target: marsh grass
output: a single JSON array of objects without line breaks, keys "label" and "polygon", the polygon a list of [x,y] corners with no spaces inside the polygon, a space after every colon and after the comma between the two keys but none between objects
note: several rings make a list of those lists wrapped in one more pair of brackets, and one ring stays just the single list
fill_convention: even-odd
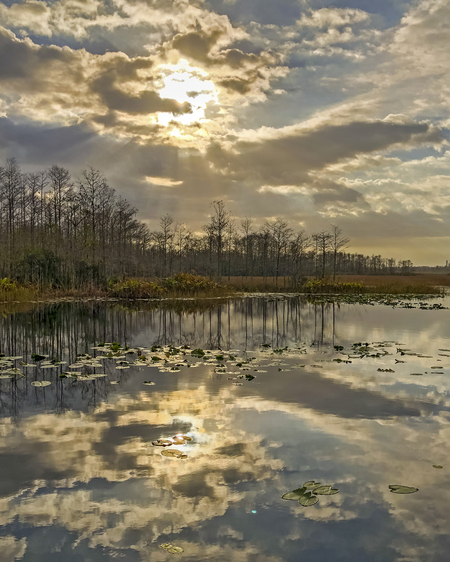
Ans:
[{"label": "marsh grass", "polygon": [[188,273],[180,273],[165,279],[148,281],[135,279],[127,279],[116,283],[110,282],[108,289],[109,295],[118,298],[138,299],[151,298],[184,298],[188,297],[202,298],[227,296],[236,292],[236,288],[223,285],[205,277]]},{"label": "marsh grass", "polygon": [[14,281],[7,277],[0,280],[0,303],[17,303],[28,302],[35,299],[38,293],[37,289],[31,285],[21,286]]},{"label": "marsh grass", "polygon": [[157,304],[152,305],[187,311],[193,309],[206,309],[217,304],[217,300],[243,296],[247,293],[302,293],[308,295],[344,295],[357,297],[359,295],[423,295],[436,296],[443,295],[450,284],[450,276],[433,274],[423,274],[404,276],[338,276],[334,282],[331,278],[319,279],[309,279],[294,287],[290,282],[290,278],[280,278],[277,285],[271,278],[256,277],[242,278],[231,278],[230,282],[222,283],[197,275],[186,273],[181,273],[165,279],[139,279],[111,280],[107,287],[92,286],[75,289],[56,288],[39,290],[31,285],[22,285],[8,278],[0,279],[0,308],[16,307],[20,304],[37,304],[43,302],[88,298],[102,300],[117,299],[133,301],[153,299]]},{"label": "marsh grass", "polygon": [[397,275],[391,276],[383,275],[365,275],[361,276],[353,275],[337,276],[335,281],[329,278],[321,279],[315,279],[311,278],[302,284],[293,287],[290,278],[279,278],[277,284],[273,278],[253,277],[232,277],[229,282],[233,286],[244,292],[296,292],[310,294],[328,293],[333,294],[401,294],[438,295],[443,293],[445,287],[450,286],[450,275],[416,274],[418,275]]},{"label": "marsh grass", "polygon": [[443,289],[439,287],[425,284],[404,284],[397,282],[395,283],[388,283],[380,285],[368,286],[364,286],[363,293],[392,294],[391,295],[409,294],[422,295],[440,295],[444,293]]}]

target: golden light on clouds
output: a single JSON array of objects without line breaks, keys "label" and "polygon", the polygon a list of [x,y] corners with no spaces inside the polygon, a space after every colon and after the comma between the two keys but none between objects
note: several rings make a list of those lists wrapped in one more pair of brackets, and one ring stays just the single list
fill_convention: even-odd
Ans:
[{"label": "golden light on clouds", "polygon": [[[0,4],[0,161],[15,155],[24,167],[38,162],[42,169],[58,162],[74,171],[90,165],[108,168],[108,179],[120,192],[124,177],[135,186],[133,203],[152,228],[158,225],[146,177],[158,177],[161,169],[170,170],[177,152],[177,181],[183,181],[192,204],[177,221],[189,221],[197,232],[201,227],[213,185],[215,198],[236,202],[229,210],[237,216],[252,216],[260,226],[268,216],[279,216],[312,230],[328,227],[329,221],[338,222],[352,240],[369,253],[377,240],[376,254],[391,255],[392,239],[397,237],[395,259],[411,258],[417,265],[444,263],[447,257],[450,172],[449,143],[449,31],[450,3],[443,0],[419,0],[413,3],[372,3],[378,8],[368,11],[366,1],[340,2],[338,7],[286,0],[291,8],[272,9],[270,0],[250,3],[242,13],[236,1],[205,2],[145,0],[51,0],[35,0]],[[172,199],[161,199],[158,213],[175,213]],[[427,238],[426,251],[418,251],[417,238]],[[118,149],[127,157],[117,158]]]},{"label": "golden light on clouds", "polygon": [[164,65],[160,69],[164,76],[162,88],[158,92],[161,98],[166,99],[173,99],[180,103],[189,103],[191,107],[190,113],[185,113],[174,116],[169,113],[165,113],[161,112],[157,114],[157,123],[166,126],[171,122],[175,122],[181,125],[190,125],[194,123],[200,123],[208,121],[205,114],[206,109],[209,104],[214,104],[218,102],[218,92],[212,80],[210,80],[207,72],[197,67],[191,66],[187,61],[182,59],[176,64]]}]

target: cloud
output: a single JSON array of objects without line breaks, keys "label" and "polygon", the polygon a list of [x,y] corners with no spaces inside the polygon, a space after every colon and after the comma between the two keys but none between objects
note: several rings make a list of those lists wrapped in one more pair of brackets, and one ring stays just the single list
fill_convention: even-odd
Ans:
[{"label": "cloud", "polygon": [[298,184],[308,181],[310,172],[358,155],[391,149],[396,146],[412,146],[423,143],[442,142],[442,132],[426,123],[397,123],[388,121],[356,121],[343,124],[324,123],[312,129],[298,127],[269,131],[266,136],[254,134],[254,140],[239,140],[233,144],[232,150],[227,150],[216,144],[211,147],[208,154],[219,170],[240,178],[252,170],[256,181],[262,181],[271,185]]},{"label": "cloud", "polygon": [[[421,0],[408,7],[397,1],[395,20],[384,2],[372,10],[364,3],[324,5],[313,2],[282,1],[276,9],[268,2],[241,0],[233,3],[178,0],[168,3],[161,0],[59,1],[30,0],[0,5],[0,83],[0,145],[3,155],[17,155],[25,167],[48,165],[47,147],[76,173],[88,163],[108,169],[115,188],[126,184],[131,198],[151,226],[161,212],[186,213],[180,218],[200,228],[211,197],[225,199],[237,215],[254,214],[258,222],[278,213],[304,225],[325,224],[327,219],[363,220],[377,224],[377,214],[396,212],[398,221],[417,220],[419,229],[435,227],[436,214],[445,217],[448,166],[431,151],[445,153],[449,136],[447,128],[450,93],[448,82],[448,3],[437,0]],[[164,185],[148,182],[146,176],[170,182]],[[422,193],[417,188],[420,183],[427,187]]]},{"label": "cloud", "polygon": [[91,87],[93,92],[99,94],[102,101],[109,111],[114,110],[132,114],[144,114],[160,112],[170,112],[175,114],[188,113],[192,110],[188,102],[180,103],[172,99],[162,99],[157,92],[150,90],[143,91],[138,96],[127,94],[114,85],[115,80],[113,76],[107,74],[94,80]]},{"label": "cloud", "polygon": [[4,562],[13,562],[22,559],[27,549],[27,540],[23,538],[17,541],[13,535],[8,535],[6,536],[0,537],[0,548],[2,553],[2,557]]},{"label": "cloud", "polygon": [[4,82],[11,80],[19,79],[32,82],[39,74],[44,72],[44,69],[51,72],[55,68],[72,64],[77,56],[68,49],[63,49],[53,46],[37,46],[27,39],[21,41],[16,38],[13,33],[0,26],[0,81]]}]

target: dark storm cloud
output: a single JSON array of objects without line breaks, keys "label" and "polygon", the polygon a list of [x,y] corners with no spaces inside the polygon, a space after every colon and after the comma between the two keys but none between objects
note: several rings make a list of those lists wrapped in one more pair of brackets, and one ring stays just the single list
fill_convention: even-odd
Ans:
[{"label": "dark storm cloud", "polygon": [[205,63],[210,63],[209,54],[210,50],[222,33],[219,30],[214,32],[209,35],[201,31],[176,36],[173,41],[173,47],[178,50],[183,54],[196,60]]},{"label": "dark storm cloud", "polygon": [[363,205],[367,210],[371,207],[365,202],[361,193],[351,188],[336,184],[332,184],[332,182],[322,181],[312,185],[313,189],[316,184],[319,191],[313,194],[313,201],[319,207],[324,204],[336,202],[345,203],[363,203]]},{"label": "dark storm cloud", "polygon": [[226,65],[234,69],[238,69],[248,64],[255,65],[261,61],[260,57],[252,53],[245,53],[241,50],[236,48],[224,49],[217,53],[211,55],[211,50],[216,44],[220,37],[225,34],[225,30],[212,30],[208,32],[201,30],[182,35],[182,34],[176,36],[173,41],[172,46],[184,55],[202,63],[207,66],[218,65]]},{"label": "dark storm cloud", "polygon": [[251,88],[252,81],[235,78],[230,78],[232,79],[228,79],[220,81],[219,84],[229,90],[231,90],[241,94],[245,94],[249,92]]},{"label": "dark storm cloud", "polygon": [[92,91],[98,94],[105,105],[111,110],[115,110],[131,114],[146,114],[160,112],[170,112],[175,114],[188,113],[192,110],[190,104],[186,102],[180,103],[175,100],[161,98],[157,92],[150,90],[145,91],[136,96],[129,95],[115,86],[114,76],[104,75],[93,82],[92,87]]},{"label": "dark storm cloud", "polygon": [[26,123],[16,124],[8,118],[0,118],[0,154],[3,159],[14,156],[24,163],[37,165],[43,167],[57,162],[62,164],[69,162],[75,163],[78,159],[88,159],[92,153],[92,143],[96,141],[97,134],[87,125],[79,125],[56,127],[40,126],[34,123]]},{"label": "dark storm cloud", "polygon": [[0,27],[0,80],[3,81],[14,79],[29,79],[33,76],[46,69],[50,65],[55,62],[60,63],[70,64],[73,58],[69,50],[65,50],[51,46],[45,46],[38,48],[32,48],[30,44],[25,42],[15,40],[14,36],[6,30]]},{"label": "dark storm cloud", "polygon": [[403,212],[391,210],[381,213],[370,211],[363,214],[365,220],[361,221],[361,217],[351,216],[345,216],[340,219],[340,224],[350,236],[355,239],[380,238],[390,238],[393,245],[397,239],[402,245],[402,239],[419,237],[430,238],[450,236],[450,206],[439,208],[439,214],[431,214],[422,209],[418,209],[407,212]]},{"label": "dark storm cloud", "polygon": [[261,385],[258,391],[263,398],[287,404],[291,403],[298,404],[305,408],[310,408],[318,412],[329,414],[342,418],[353,419],[357,418],[374,419],[387,419],[402,416],[413,417],[420,416],[423,412],[430,414],[434,409],[434,405],[421,400],[394,398],[387,397],[382,394],[360,388],[353,388],[348,384],[323,377],[318,372],[301,372],[300,382],[298,373],[286,373],[283,386],[275,379],[264,381],[268,384]]},{"label": "dark storm cloud", "polygon": [[227,151],[217,144],[211,146],[208,154],[219,170],[225,170],[239,179],[251,175],[258,181],[273,185],[298,184],[308,180],[309,172],[322,169],[327,165],[361,154],[384,150],[399,144],[427,142],[441,142],[443,138],[440,130],[423,123],[395,123],[387,121],[373,121],[371,122],[354,122],[336,125],[327,123],[311,131],[295,131],[291,133],[274,133],[274,138],[269,138],[259,141],[240,141],[234,144],[233,151]]}]

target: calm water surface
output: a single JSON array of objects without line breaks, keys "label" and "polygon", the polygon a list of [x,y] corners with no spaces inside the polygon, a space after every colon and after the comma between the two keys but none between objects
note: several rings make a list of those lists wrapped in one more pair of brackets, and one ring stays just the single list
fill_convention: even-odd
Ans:
[{"label": "calm water surface", "polygon": [[[173,560],[259,562],[338,562],[442,561],[448,558],[450,511],[450,311],[394,308],[381,305],[309,304],[294,298],[254,298],[227,302],[202,311],[151,310],[148,304],[100,303],[70,303],[50,305],[30,312],[5,313],[0,326],[0,351],[7,356],[22,357],[3,364],[0,375],[15,366],[23,375],[0,379],[0,561],[91,562],[120,559],[129,562]],[[306,508],[280,497],[312,479],[339,489],[337,495],[321,496],[318,504]],[[102,349],[91,349],[105,342],[129,346],[147,358],[136,364],[137,352],[99,360],[101,367],[86,366],[76,355],[104,356]],[[182,433],[193,440],[177,448],[188,456],[184,459],[164,457],[152,441]],[[188,349],[165,356],[169,344],[213,351],[202,358],[193,358]],[[67,363],[46,368],[30,359],[35,352]],[[420,491],[406,495],[392,494],[388,486],[394,484],[417,487]],[[60,377],[63,372],[107,374],[100,378]],[[182,554],[170,553],[159,547],[166,542],[182,548]],[[47,387],[32,386],[32,381],[50,381]],[[370,344],[363,355],[356,344]],[[38,367],[20,366],[20,360]],[[450,307],[448,296],[442,303]]]}]

